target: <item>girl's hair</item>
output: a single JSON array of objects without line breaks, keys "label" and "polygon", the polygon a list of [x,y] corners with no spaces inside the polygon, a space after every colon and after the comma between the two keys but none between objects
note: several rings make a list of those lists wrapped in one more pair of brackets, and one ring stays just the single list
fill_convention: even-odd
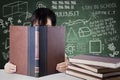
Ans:
[{"label": "girl's hair", "polygon": [[53,27],[54,26],[56,25],[56,17],[55,13],[51,10],[47,8],[39,8],[35,10],[32,15],[31,23],[32,27],[33,25],[36,21],[38,21],[39,26],[44,26],[48,23],[47,22],[48,17],[51,21]]}]

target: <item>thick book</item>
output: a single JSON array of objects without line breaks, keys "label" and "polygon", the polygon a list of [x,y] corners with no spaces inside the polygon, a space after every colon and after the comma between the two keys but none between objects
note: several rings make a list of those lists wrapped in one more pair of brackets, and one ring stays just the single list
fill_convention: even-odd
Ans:
[{"label": "thick book", "polygon": [[66,28],[57,26],[53,27],[41,26],[40,27],[16,26],[10,26],[10,62],[16,65],[17,67],[17,71],[16,73],[32,76],[38,77],[41,76],[49,74],[52,74],[57,72],[56,68],[57,64],[64,61],[65,57],[65,29]]},{"label": "thick book", "polygon": [[103,67],[91,65],[82,64],[76,63],[71,63],[71,64],[76,66],[79,67],[84,68],[91,71],[98,73],[106,73],[119,71],[120,73],[120,68],[115,68],[117,69]]},{"label": "thick book", "polygon": [[66,70],[66,74],[67,74],[80,78],[87,80],[101,80],[101,78],[96,77],[82,73],[69,69]]},{"label": "thick book", "polygon": [[39,47],[40,51],[40,75],[42,76],[50,74],[57,73],[58,71],[56,69],[56,65],[59,63],[64,61],[65,57],[65,49],[64,51],[65,47],[65,28],[63,27],[46,27],[42,26],[44,27],[41,26],[39,29],[40,31],[39,35],[40,34],[39,38],[40,42],[39,45],[40,49]]},{"label": "thick book", "polygon": [[106,73],[98,73],[88,70],[84,68],[78,67],[74,65],[68,65],[68,69],[69,69],[83,73],[97,77],[102,78],[110,77],[115,76],[120,76],[120,72],[119,71]]},{"label": "thick book", "polygon": [[89,80],[120,80],[120,77],[118,76],[110,77],[104,78],[100,78],[86,74],[76,71],[68,69],[66,70],[66,74],[77,77],[82,79]]},{"label": "thick book", "polygon": [[[34,27],[20,26],[10,26],[10,55],[9,59],[10,57],[10,62],[16,65],[17,68],[16,73],[26,75],[32,76],[36,76],[36,72],[38,71],[35,71],[35,66],[36,68],[35,64],[36,60],[35,62],[35,33],[36,29]],[[39,74],[38,72],[37,74]]]},{"label": "thick book", "polygon": [[113,58],[109,57],[97,56],[91,55],[87,55],[79,54],[81,55],[74,56],[69,58],[69,61],[72,63],[80,63],[89,65],[93,65],[98,66],[110,68],[119,68],[120,66],[120,58]]}]

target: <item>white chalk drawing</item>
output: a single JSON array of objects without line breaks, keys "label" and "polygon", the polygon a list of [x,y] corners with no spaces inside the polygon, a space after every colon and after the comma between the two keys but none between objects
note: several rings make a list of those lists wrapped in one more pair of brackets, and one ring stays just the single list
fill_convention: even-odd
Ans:
[{"label": "white chalk drawing", "polygon": [[119,51],[116,51],[116,47],[115,47],[114,43],[110,43],[109,45],[108,43],[108,49],[114,53],[108,55],[111,57],[114,57],[118,55],[119,55]]},{"label": "white chalk drawing", "polygon": [[97,54],[102,52],[102,44],[101,40],[90,40],[89,43],[89,53]]},{"label": "white chalk drawing", "polygon": [[26,11],[24,14],[20,14],[19,17],[24,16],[22,15],[26,15],[25,18],[26,21],[27,19],[31,18],[32,14],[30,12]]},{"label": "white chalk drawing", "polygon": [[[2,32],[4,35],[2,36],[7,35],[8,35],[9,31],[9,25],[14,25],[14,21],[16,20],[18,24],[19,22],[19,24],[23,23],[22,19],[19,19],[24,16],[25,16],[24,19],[27,20],[32,16],[32,14],[28,12],[28,2],[24,1],[16,1],[8,4],[4,4],[2,7],[2,14],[3,12],[2,16],[7,20],[1,19],[0,20],[0,26],[2,30]],[[9,56],[9,39],[10,38],[6,37],[5,36],[4,41],[1,42],[4,50],[3,49],[1,53],[4,59],[4,60],[8,60]],[[28,22],[27,22],[22,25],[28,25]],[[17,21],[16,19],[17,16]],[[29,24],[30,26],[30,21]]]},{"label": "white chalk drawing", "polygon": [[9,22],[7,21],[5,21],[5,25],[8,26],[9,26]]},{"label": "white chalk drawing", "polygon": [[77,42],[78,41],[78,37],[73,28],[71,27],[70,27],[68,32],[67,35],[67,40],[65,41],[70,42]]},{"label": "white chalk drawing", "polygon": [[2,28],[6,28],[5,27],[3,19],[0,19],[0,25]]},{"label": "white chalk drawing", "polygon": [[8,52],[9,46],[9,38],[8,38],[5,40],[6,41],[1,44],[5,46],[4,47],[5,51],[2,52],[2,55],[5,61],[6,60],[9,58],[9,50]]},{"label": "white chalk drawing", "polygon": [[2,52],[2,53],[4,60],[8,60],[9,56],[9,53],[8,55],[9,52]]},{"label": "white chalk drawing", "polygon": [[46,8],[46,6],[44,2],[40,1],[39,0],[36,4],[36,8],[42,8],[42,7]]},{"label": "white chalk drawing", "polygon": [[5,41],[5,49],[9,49],[9,44],[8,46],[9,42],[9,38],[8,37]]},{"label": "white chalk drawing", "polygon": [[91,35],[91,32],[89,27],[80,27],[78,31],[79,37],[87,37]]},{"label": "white chalk drawing", "polygon": [[70,20],[67,22],[62,23],[62,25],[64,25],[71,26],[76,24],[83,23],[84,25],[90,21],[91,19],[90,17],[88,20],[84,19],[80,19],[73,21]]},{"label": "white chalk drawing", "polygon": [[3,17],[13,16],[15,14],[21,13],[22,14],[26,14],[24,13],[28,12],[28,2],[21,1],[17,1],[15,2],[3,5],[2,9],[3,7]]},{"label": "white chalk drawing", "polygon": [[23,26],[30,26],[31,24],[31,22],[25,22],[24,21]]},{"label": "white chalk drawing", "polygon": [[26,19],[31,18],[32,14],[33,13],[27,12],[26,13],[26,18],[24,19],[28,20]]},{"label": "white chalk drawing", "polygon": [[10,30],[6,29],[4,30],[3,31],[4,35],[5,34],[9,33],[9,31]]},{"label": "white chalk drawing", "polygon": [[22,22],[19,18],[17,22],[19,23],[23,23]]},{"label": "white chalk drawing", "polygon": [[68,44],[66,47],[65,51],[67,52],[65,53],[73,54],[75,50],[75,46],[72,44]]},{"label": "white chalk drawing", "polygon": [[8,21],[10,22],[10,25],[13,25],[13,18],[12,17],[8,17]]}]

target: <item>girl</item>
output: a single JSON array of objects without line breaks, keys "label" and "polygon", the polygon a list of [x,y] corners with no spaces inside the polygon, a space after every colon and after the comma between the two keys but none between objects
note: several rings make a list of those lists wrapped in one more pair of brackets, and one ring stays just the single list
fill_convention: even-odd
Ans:
[{"label": "girl", "polygon": [[[56,24],[56,17],[55,13],[51,10],[47,8],[39,8],[35,10],[32,15],[31,24],[33,26],[55,26]],[[5,72],[9,73],[13,73],[16,72],[16,67],[17,69],[16,65],[9,62],[5,64],[4,68]],[[65,57],[65,62],[59,63],[56,65],[56,70],[58,70],[60,72],[65,72],[65,71],[67,67],[68,61]]]}]

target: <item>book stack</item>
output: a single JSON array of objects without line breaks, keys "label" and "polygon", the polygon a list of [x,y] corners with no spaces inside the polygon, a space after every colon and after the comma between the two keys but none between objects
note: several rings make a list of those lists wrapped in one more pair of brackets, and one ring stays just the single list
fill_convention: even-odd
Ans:
[{"label": "book stack", "polygon": [[31,76],[38,77],[46,75],[51,74],[57,73],[56,66],[59,63],[63,62],[65,58],[64,59],[65,54],[64,50],[65,44],[65,28],[63,27],[56,26],[52,27],[42,26],[38,27],[18,26],[10,26],[10,58],[10,62],[16,65],[16,73]]},{"label": "book stack", "polygon": [[120,58],[113,58],[100,56],[86,55],[82,55],[82,54],[77,56],[71,57],[69,59],[70,64],[69,64],[67,69],[66,72],[67,74],[81,78],[85,79],[86,80],[120,80]]}]

